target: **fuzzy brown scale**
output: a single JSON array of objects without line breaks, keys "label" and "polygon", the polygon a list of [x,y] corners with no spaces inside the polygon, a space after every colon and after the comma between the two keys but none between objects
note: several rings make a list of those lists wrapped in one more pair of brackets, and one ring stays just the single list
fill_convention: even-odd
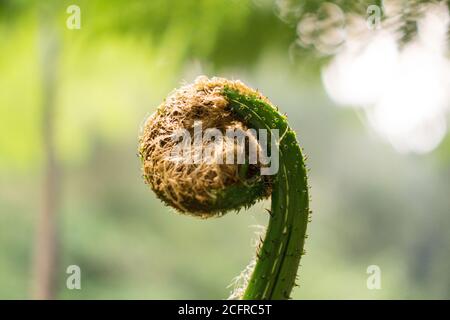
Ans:
[{"label": "fuzzy brown scale", "polygon": [[[207,163],[203,161],[196,163],[186,163],[182,161],[174,161],[172,153],[178,142],[173,136],[181,129],[187,129],[193,138],[194,126],[201,120],[202,131],[212,127],[224,133],[228,130],[239,130],[244,131],[248,129],[246,125],[237,119],[228,106],[228,102],[223,94],[223,89],[226,87],[267,100],[256,91],[249,88],[239,81],[231,81],[220,78],[212,78],[200,77],[192,84],[186,85],[172,92],[158,108],[156,112],[146,120],[140,139],[139,154],[143,164],[143,175],[146,182],[163,202],[181,212],[204,218],[218,215],[224,212],[217,203],[218,195],[227,188],[233,186],[244,186],[248,181],[258,179],[264,180],[264,190],[259,198],[267,197],[271,194],[270,183],[266,177],[259,177],[261,163],[250,164],[245,177],[239,174],[239,164],[213,163]],[[231,150],[235,156],[240,147],[232,140],[224,135],[224,141],[222,149],[213,151],[220,153],[214,156],[221,157]],[[194,154],[200,146],[204,151],[212,141],[202,141],[200,145],[195,144],[192,138],[191,150]],[[242,207],[249,207],[256,199],[238,204]],[[215,206],[215,210],[210,209]]]}]

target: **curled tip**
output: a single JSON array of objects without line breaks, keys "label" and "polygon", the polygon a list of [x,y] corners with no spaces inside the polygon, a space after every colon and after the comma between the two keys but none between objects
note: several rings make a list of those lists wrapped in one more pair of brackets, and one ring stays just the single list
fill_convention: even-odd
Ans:
[{"label": "curled tip", "polygon": [[[243,146],[235,143],[234,137],[230,138],[225,134],[227,130],[244,132],[249,128],[230,110],[228,100],[224,93],[224,88],[230,88],[244,95],[255,96],[265,99],[256,91],[248,87],[239,81],[232,81],[221,78],[209,78],[203,76],[196,79],[194,83],[183,86],[173,91],[150,117],[146,120],[139,142],[139,154],[142,161],[144,179],[160,199],[180,212],[204,218],[222,215],[228,211],[250,206],[256,201],[270,195],[270,182],[267,176],[260,176],[261,163],[229,163],[226,158],[227,154],[237,155]],[[222,140],[220,144],[214,139],[216,132],[221,133]]]},{"label": "curled tip", "polygon": [[[140,140],[139,154],[142,161],[144,178],[160,199],[180,212],[204,218],[221,215],[230,210],[238,210],[252,205],[255,201],[271,195],[270,221],[264,239],[260,238],[253,270],[240,297],[244,299],[288,299],[294,284],[304,245],[307,224],[309,219],[309,201],[307,177],[303,156],[294,132],[283,115],[264,97],[239,81],[231,81],[221,78],[199,77],[194,83],[180,88],[171,93],[154,114],[146,120]],[[270,160],[263,154],[270,151]],[[270,144],[265,139],[269,136]]]}]

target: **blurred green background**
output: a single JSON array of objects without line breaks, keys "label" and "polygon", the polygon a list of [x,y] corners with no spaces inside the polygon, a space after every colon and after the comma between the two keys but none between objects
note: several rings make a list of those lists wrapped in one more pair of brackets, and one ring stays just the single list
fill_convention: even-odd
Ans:
[{"label": "blurred green background", "polygon": [[[257,204],[247,212],[231,213],[219,219],[201,220],[178,215],[160,203],[142,180],[137,150],[137,139],[143,119],[153,111],[171,90],[201,74],[239,79],[264,93],[287,114],[308,156],[313,215],[300,272],[300,286],[293,291],[293,299],[375,299],[450,298],[450,165],[450,140],[447,136],[437,149],[424,155],[400,154],[367,127],[356,110],[336,107],[328,97],[321,82],[320,69],[327,59],[292,47],[296,32],[295,27],[279,18],[273,1],[216,0],[92,1],[1,1],[0,6],[0,299],[31,299],[36,281],[35,264],[39,218],[45,210],[53,210],[57,220],[58,260],[52,273],[55,278],[55,298],[64,299],[225,299],[232,289],[227,287],[248,263],[254,254],[255,225],[265,225],[267,202]],[[81,290],[66,289],[66,267],[77,264],[81,269]],[[67,7],[73,3],[81,7],[81,30],[71,30],[66,27]],[[369,290],[366,285],[369,265],[379,265],[381,273],[381,290]]]}]

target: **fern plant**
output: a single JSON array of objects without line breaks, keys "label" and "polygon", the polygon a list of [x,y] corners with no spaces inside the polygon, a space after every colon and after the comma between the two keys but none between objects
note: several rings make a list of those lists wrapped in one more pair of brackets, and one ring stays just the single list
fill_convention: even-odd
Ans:
[{"label": "fern plant", "polygon": [[[288,126],[287,119],[268,99],[239,81],[230,81],[225,79],[200,77],[192,84],[184,86],[172,93],[147,120],[140,138],[139,153],[143,166],[143,175],[146,182],[163,202],[173,207],[179,212],[205,218],[220,216],[231,210],[238,210],[244,207],[248,207],[260,199],[271,196],[270,218],[264,240],[258,247],[254,269],[240,298],[245,299],[288,299],[295,284],[300,259],[302,255],[310,211],[306,168],[303,155],[297,141],[295,132]],[[242,129],[265,130],[270,134],[278,129],[279,137],[275,145],[259,145],[258,148],[269,148],[272,155],[277,152],[279,159],[278,171],[271,175],[262,175],[260,170],[265,164],[260,162],[252,163],[248,160],[248,153],[244,163],[223,163],[187,162],[172,155],[179,142],[175,137],[180,129],[193,133],[200,120],[204,130],[212,129],[222,132],[231,129]],[[236,145],[225,142],[213,156],[220,156],[227,152],[236,153]],[[187,146],[194,147],[183,156],[191,156],[212,141],[196,144],[190,140]]]}]

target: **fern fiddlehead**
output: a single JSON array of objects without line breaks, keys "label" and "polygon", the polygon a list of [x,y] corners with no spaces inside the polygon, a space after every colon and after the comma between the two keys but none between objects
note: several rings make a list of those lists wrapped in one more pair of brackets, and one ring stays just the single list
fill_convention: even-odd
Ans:
[{"label": "fern fiddlehead", "polygon": [[[173,92],[146,122],[140,140],[139,152],[143,165],[143,177],[162,201],[181,212],[204,218],[222,215],[228,211],[250,206],[259,199],[271,196],[270,218],[264,240],[258,249],[256,265],[241,298],[246,299],[288,299],[295,284],[299,264],[303,249],[309,215],[309,201],[306,169],[303,156],[294,132],[288,125],[286,116],[280,114],[277,109],[261,94],[238,81],[231,81],[220,78],[208,79],[200,76],[192,85],[185,86]],[[217,141],[212,139],[196,140],[196,128],[200,120],[205,131],[211,130],[215,133],[222,133],[229,129],[240,130],[251,129],[260,131],[265,129],[272,139],[272,132],[279,131],[279,138],[274,145],[257,147],[270,149],[271,154],[277,153],[279,161],[278,171],[271,175],[262,175],[260,169],[266,165],[260,161],[251,162],[247,153],[243,163],[192,161],[184,161],[186,157],[192,159],[199,155],[198,151],[209,147]],[[185,145],[193,148],[184,149],[183,157],[174,155],[173,151],[180,142],[175,137],[180,128],[194,135],[194,142],[189,139]],[[234,156],[238,151],[234,142],[234,136],[231,140],[226,137],[223,143],[213,149],[211,154],[214,160],[230,151]]]}]

